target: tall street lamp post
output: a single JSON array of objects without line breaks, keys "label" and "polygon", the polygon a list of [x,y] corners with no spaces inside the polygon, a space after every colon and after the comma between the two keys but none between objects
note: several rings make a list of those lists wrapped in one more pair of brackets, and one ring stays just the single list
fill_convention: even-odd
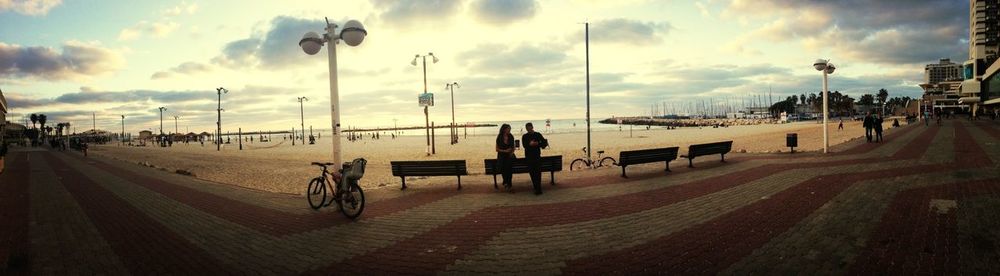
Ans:
[{"label": "tall street lamp post", "polygon": [[446,84],[446,89],[450,89],[451,93],[451,111],[452,115],[451,130],[451,144],[457,144],[458,142],[457,128],[455,124],[455,117],[454,106],[455,106],[454,99],[454,88],[461,88],[457,82],[453,82]]},{"label": "tall street lamp post", "polygon": [[[426,55],[415,54],[415,57],[411,63],[411,65],[416,66],[417,58],[422,58],[423,69],[424,91],[425,94],[428,93],[427,88],[427,76],[426,57],[431,56],[433,63],[437,63],[440,60],[430,52]],[[428,156],[432,154],[432,149],[430,135],[430,127],[428,109],[428,105],[424,105],[425,122],[425,126],[427,145],[427,152],[426,150]]]},{"label": "tall street lamp post", "polygon": [[327,47],[328,51],[330,83],[330,95],[332,127],[332,150],[334,171],[339,170],[342,166],[342,159],[340,145],[340,111],[338,89],[336,49],[336,45],[340,39],[350,46],[357,46],[361,44],[366,36],[367,32],[359,21],[355,20],[351,20],[347,21],[339,33],[336,30],[338,26],[326,19],[326,32],[321,38],[316,32],[307,32],[299,42],[300,46],[306,54],[311,55],[318,53],[322,46],[326,43],[330,43]]},{"label": "tall street lamp post", "polygon": [[164,133],[163,132],[163,111],[167,109],[168,108],[163,107],[159,107],[160,115],[160,132],[161,140]]},{"label": "tall street lamp post", "polygon": [[179,116],[178,115],[174,115],[176,116],[173,116],[175,120],[175,132],[174,132],[175,134],[179,132],[178,129],[178,120]]},{"label": "tall street lamp post", "polygon": [[817,59],[814,63],[814,68],[818,71],[822,71],[823,75],[823,83],[822,81],[823,89],[822,95],[823,107],[823,142],[824,144],[823,149],[824,153],[829,153],[828,119],[829,115],[828,100],[828,75],[834,73],[836,67],[827,60],[821,59]]},{"label": "tall street lamp post", "polygon": [[120,140],[122,144],[123,145],[124,145],[125,135],[125,127],[124,123],[125,115],[121,115],[122,129]]},{"label": "tall street lamp post", "polygon": [[587,108],[586,112],[587,130],[587,147],[586,149],[588,164],[592,164],[591,157],[592,148],[591,141],[591,133],[590,110],[590,86],[589,63],[589,22],[585,22],[585,44],[586,66],[586,100]]},{"label": "tall street lamp post", "polygon": [[298,101],[300,104],[300,123],[302,134],[302,144],[305,145],[305,139],[304,120],[304,116],[303,101],[308,101],[308,97],[297,97]]},{"label": "tall street lamp post", "polygon": [[221,134],[221,111],[224,111],[221,107],[221,95],[224,93],[228,93],[228,90],[220,86],[217,90],[218,97],[217,116],[217,126],[216,139],[217,151],[221,151],[221,145],[222,141]]}]

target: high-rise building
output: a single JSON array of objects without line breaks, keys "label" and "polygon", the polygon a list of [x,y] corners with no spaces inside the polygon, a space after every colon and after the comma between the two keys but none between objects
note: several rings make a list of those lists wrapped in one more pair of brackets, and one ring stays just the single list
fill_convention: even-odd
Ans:
[{"label": "high-rise building", "polygon": [[1000,50],[1000,4],[998,0],[970,0],[969,27],[969,58],[963,65],[963,79],[959,104],[970,105],[972,112],[976,112],[980,105],[991,99],[1000,95],[995,94],[985,87],[989,81],[983,81],[988,77],[996,75],[999,64],[995,62],[998,57],[998,50]]},{"label": "high-rise building", "polygon": [[962,65],[950,61],[950,59],[944,58],[939,60],[939,63],[925,65],[924,82],[930,84],[935,84],[946,81],[960,81],[963,79],[962,70]]}]

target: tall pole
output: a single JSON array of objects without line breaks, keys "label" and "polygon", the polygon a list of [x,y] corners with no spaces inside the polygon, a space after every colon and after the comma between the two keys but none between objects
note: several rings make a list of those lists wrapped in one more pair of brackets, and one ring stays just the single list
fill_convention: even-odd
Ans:
[{"label": "tall pole", "polygon": [[[427,147],[427,153],[428,157],[431,153],[430,128],[429,116],[428,111],[428,106],[426,105],[424,106],[425,122],[425,127]],[[426,56],[426,55],[422,57],[423,70],[424,92],[426,95],[427,91]]]},{"label": "tall pole", "polygon": [[455,107],[454,98],[454,88],[459,85],[458,84],[457,82],[453,82],[446,85],[447,88],[450,88],[451,94],[451,111],[452,115],[451,130],[452,135],[451,140],[451,144],[456,144],[457,142],[457,133],[455,125],[455,116],[454,105]]},{"label": "tall pole", "polygon": [[125,131],[125,127],[124,123],[125,115],[121,115],[122,123],[122,136],[120,140],[121,140],[122,145],[124,145]]},{"label": "tall pole", "polygon": [[163,118],[163,111],[167,109],[164,107],[159,107],[160,115],[160,135],[162,140],[163,133],[163,122],[162,124]]},{"label": "tall pole", "polygon": [[308,101],[308,97],[298,97],[298,100],[300,104],[300,124],[302,131],[302,143],[304,146],[305,142],[305,137],[304,120],[303,101]]},{"label": "tall pole", "polygon": [[217,90],[218,97],[217,118],[217,128],[216,139],[217,151],[221,151],[221,145],[222,141],[221,134],[221,111],[223,110],[221,107],[221,94],[229,92],[225,88],[219,87]]},{"label": "tall pole", "polygon": [[586,112],[587,134],[587,157],[588,163],[592,162],[591,157],[592,148],[591,141],[590,103],[590,87],[589,64],[589,22],[585,22],[585,43],[586,65],[586,100],[587,108]]},{"label": "tall pole", "polygon": [[823,72],[823,117],[823,139],[824,145],[823,149],[824,153],[828,153],[829,148],[828,125],[828,119],[829,115],[828,110],[828,75],[827,70],[824,69]]},{"label": "tall pole", "polygon": [[336,46],[336,24],[328,22],[326,29],[327,33],[323,36],[329,41],[327,45],[329,61],[331,112],[332,126],[332,142],[333,168],[335,172],[340,169],[342,165],[342,154],[340,144],[340,116],[339,97],[337,71]]},{"label": "tall pole", "polygon": [[175,121],[175,133],[179,133],[178,128],[178,120],[179,116],[175,115],[174,117]]},{"label": "tall pole", "polygon": [[96,113],[92,113],[93,126],[94,134],[96,134]]}]

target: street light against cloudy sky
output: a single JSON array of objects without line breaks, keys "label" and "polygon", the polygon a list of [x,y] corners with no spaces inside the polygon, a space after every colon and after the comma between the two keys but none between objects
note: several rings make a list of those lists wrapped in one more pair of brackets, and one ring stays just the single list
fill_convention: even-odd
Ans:
[{"label": "street light against cloudy sky", "polygon": [[823,149],[824,153],[829,153],[828,119],[829,115],[828,108],[828,75],[833,74],[836,68],[829,60],[817,59],[814,63],[814,68],[818,71],[823,71],[823,80],[822,84],[823,88],[822,94],[823,108],[823,142],[824,144]]},{"label": "street light against cloudy sky", "polygon": [[347,21],[339,33],[335,32],[338,26],[334,23],[332,23],[326,18],[326,32],[321,38],[316,32],[307,32],[299,42],[300,46],[306,54],[311,55],[317,54],[322,46],[327,43],[329,63],[330,89],[330,99],[332,118],[332,151],[334,167],[334,171],[340,170],[342,164],[342,154],[340,146],[340,111],[338,89],[336,52],[336,44],[340,39],[350,46],[359,46],[367,35],[367,32],[359,21],[355,20],[351,20]]},{"label": "street light against cloudy sky", "polygon": [[[411,65],[417,66],[417,58],[422,59],[423,67],[424,95],[426,97],[428,92],[427,87],[427,76],[426,57],[431,56],[433,63],[437,63],[439,60],[434,54],[429,52],[427,55],[416,54],[414,58],[411,62]],[[431,144],[430,131],[430,127],[428,110],[428,106],[433,105],[433,96],[431,95],[429,103],[424,103],[425,125],[426,136],[427,146],[426,152],[428,156],[432,154],[434,150]]]}]

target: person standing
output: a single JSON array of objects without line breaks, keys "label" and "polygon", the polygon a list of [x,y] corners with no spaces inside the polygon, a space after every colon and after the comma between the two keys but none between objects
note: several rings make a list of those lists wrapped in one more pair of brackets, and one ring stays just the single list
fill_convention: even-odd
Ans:
[{"label": "person standing", "polygon": [[535,194],[540,195],[542,194],[541,185],[541,164],[540,160],[541,156],[541,149],[548,146],[547,140],[539,133],[534,131],[532,123],[529,122],[524,126],[527,131],[522,137],[521,141],[523,142],[525,151],[525,158],[529,168],[529,172],[532,182]]},{"label": "person standing", "polygon": [[510,133],[511,127],[507,124],[503,124],[500,129],[496,139],[497,164],[498,168],[502,175],[504,188],[509,192],[513,192],[511,187],[512,179],[512,164],[515,158],[515,143],[513,135]]},{"label": "person standing", "polygon": [[883,142],[883,122],[884,122],[882,117],[878,115],[876,115],[873,119],[874,123],[875,139],[875,141],[879,143]]},{"label": "person standing", "polygon": [[871,143],[873,139],[873,135],[874,119],[871,113],[872,112],[866,112],[866,114],[863,120],[863,126],[865,129],[865,134],[867,142]]}]

